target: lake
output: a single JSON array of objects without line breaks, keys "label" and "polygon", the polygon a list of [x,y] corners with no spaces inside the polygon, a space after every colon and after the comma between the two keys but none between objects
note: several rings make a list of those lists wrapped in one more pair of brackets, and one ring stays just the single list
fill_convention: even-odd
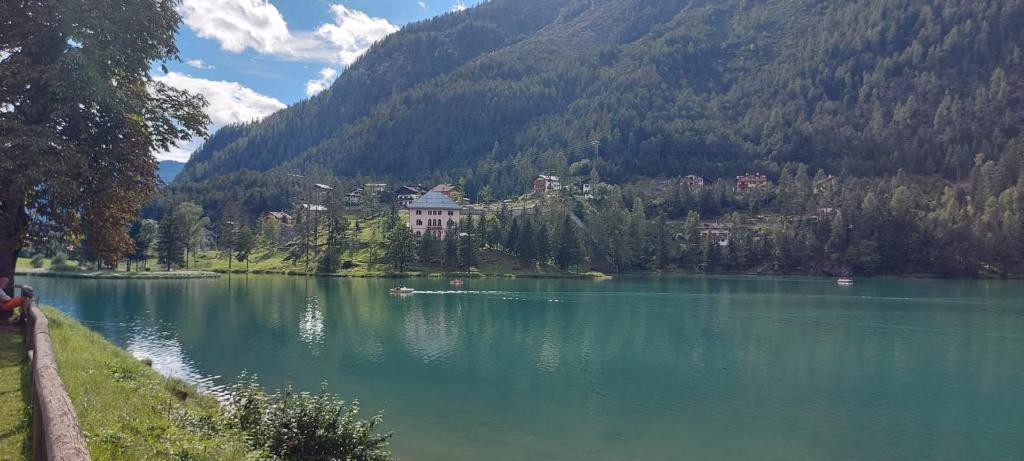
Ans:
[{"label": "lake", "polygon": [[[464,292],[453,292],[445,280],[378,280],[236,275],[212,280],[92,280],[19,277],[35,287],[44,303],[54,305],[165,372],[216,391],[247,370],[270,387],[293,381],[299,389],[314,391],[326,380],[331,391],[360,400],[366,416],[382,409],[396,455],[405,460],[820,459],[1024,459],[1024,282],[863,279],[848,288],[827,279],[728,277],[627,278],[604,281],[558,280],[467,280]],[[402,282],[425,292],[403,297],[388,295],[387,289]]]}]

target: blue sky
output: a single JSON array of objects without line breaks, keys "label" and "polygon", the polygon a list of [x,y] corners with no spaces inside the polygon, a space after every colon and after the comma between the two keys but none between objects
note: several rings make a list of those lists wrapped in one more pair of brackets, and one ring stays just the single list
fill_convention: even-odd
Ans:
[{"label": "blue sky", "polygon": [[[167,84],[203,94],[210,103],[207,111],[212,119],[211,133],[225,124],[258,119],[323,90],[357,57],[374,42],[410,23],[478,4],[480,0],[183,0],[178,9],[184,19],[177,38],[182,62],[167,62],[168,74],[156,69],[153,73],[155,79]],[[197,139],[180,145],[169,152],[155,154],[160,159],[185,160],[202,142]]]}]

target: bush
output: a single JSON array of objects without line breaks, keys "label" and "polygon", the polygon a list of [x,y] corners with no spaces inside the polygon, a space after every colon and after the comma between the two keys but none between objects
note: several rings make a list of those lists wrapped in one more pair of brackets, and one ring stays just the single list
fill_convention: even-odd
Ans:
[{"label": "bush", "polygon": [[325,383],[318,394],[298,393],[289,385],[271,394],[264,392],[254,379],[249,379],[243,375],[230,394],[229,417],[236,426],[246,434],[248,442],[253,449],[265,451],[280,460],[325,460],[380,461],[393,460],[387,442],[393,434],[378,434],[373,431],[382,419],[380,413],[366,421],[358,419],[359,407],[357,401],[350,404],[327,392]]},{"label": "bush", "polygon": [[37,254],[32,258],[30,263],[31,267],[39,269],[45,265],[45,257],[41,254]]},{"label": "bush", "polygon": [[51,270],[60,271],[67,271],[72,270],[75,268],[68,264],[67,256],[62,254],[57,254],[53,259],[50,266]]}]

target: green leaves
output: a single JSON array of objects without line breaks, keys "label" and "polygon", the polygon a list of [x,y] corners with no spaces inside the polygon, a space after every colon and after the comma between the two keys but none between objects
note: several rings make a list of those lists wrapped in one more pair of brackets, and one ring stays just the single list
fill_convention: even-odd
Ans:
[{"label": "green leaves", "polygon": [[286,460],[319,461],[348,460],[355,461],[387,461],[392,459],[387,443],[393,434],[379,434],[375,432],[382,419],[382,415],[378,414],[366,419],[359,419],[360,407],[358,401],[349,403],[326,391],[327,385],[323,384],[319,393],[296,392],[290,384],[272,393],[267,393],[256,383],[255,379],[242,375],[230,395],[229,414],[234,424],[245,433],[251,446],[258,450],[264,450],[277,459]]}]

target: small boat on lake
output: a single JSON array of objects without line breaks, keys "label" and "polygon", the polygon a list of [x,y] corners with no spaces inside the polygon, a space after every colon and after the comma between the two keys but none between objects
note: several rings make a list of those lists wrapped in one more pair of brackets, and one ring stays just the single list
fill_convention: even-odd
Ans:
[{"label": "small boat on lake", "polygon": [[414,289],[402,286],[403,287],[396,287],[391,289],[389,293],[396,294],[412,294],[416,291]]},{"label": "small boat on lake", "polygon": [[449,282],[452,287],[454,287],[458,288],[463,286],[465,282],[461,279],[454,279]]},{"label": "small boat on lake", "polygon": [[843,286],[849,286],[853,285],[854,281],[852,277],[842,277],[837,280],[838,285]]}]

